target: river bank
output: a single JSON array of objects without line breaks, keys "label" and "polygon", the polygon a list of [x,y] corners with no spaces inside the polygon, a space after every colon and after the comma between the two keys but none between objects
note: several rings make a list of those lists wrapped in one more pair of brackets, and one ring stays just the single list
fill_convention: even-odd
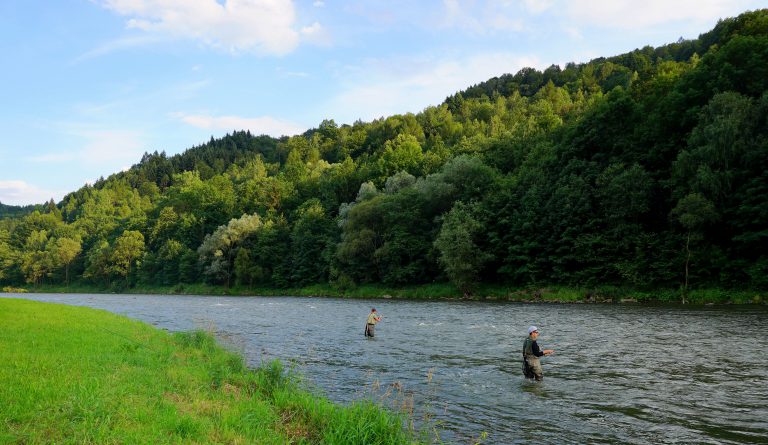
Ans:
[{"label": "river bank", "polygon": [[[436,425],[441,439],[449,443],[469,444],[487,436],[483,443],[599,443],[603,444],[756,443],[767,436],[768,362],[768,305],[588,304],[510,303],[467,301],[328,298],[107,294],[28,294],[20,298],[107,310],[170,332],[187,332],[201,329],[215,333],[217,340],[242,356],[249,367],[256,368],[277,359],[302,373],[305,382],[335,402],[343,404],[386,397],[382,403],[398,412],[405,408],[417,426]],[[531,323],[541,328],[540,345],[558,351],[543,360],[545,380],[541,385],[524,380],[520,370],[519,351]],[[365,319],[372,305],[383,315],[374,340],[363,337]],[[750,336],[742,341],[734,337],[734,327],[748,327]],[[0,360],[1,368],[14,360]],[[0,356],[7,349],[0,343]]]},{"label": "river bank", "polygon": [[[292,288],[268,288],[241,286],[225,287],[198,283],[170,285],[139,285],[132,287],[119,286],[105,287],[79,283],[68,285],[46,285],[4,288],[5,292],[74,293],[115,293],[171,295],[284,296],[304,296],[372,299],[448,300],[572,303],[616,303],[631,304],[635,303],[674,304],[683,302],[680,289],[642,290],[611,286],[587,287],[549,286],[521,288],[499,285],[482,285],[470,296],[465,296],[451,283],[438,283],[396,288],[377,285],[362,285],[346,289],[342,289],[326,284]],[[685,299],[687,304],[768,304],[768,291],[712,289],[691,289]]]},{"label": "river bank", "polygon": [[262,443],[387,444],[420,443],[413,432],[403,428],[405,418],[368,401],[338,405],[303,388],[297,377],[284,370],[279,361],[273,361],[257,369],[246,368],[242,357],[219,346],[211,336],[201,331],[171,334],[141,322],[99,310],[23,300],[4,298],[0,300],[0,391],[0,443]]}]

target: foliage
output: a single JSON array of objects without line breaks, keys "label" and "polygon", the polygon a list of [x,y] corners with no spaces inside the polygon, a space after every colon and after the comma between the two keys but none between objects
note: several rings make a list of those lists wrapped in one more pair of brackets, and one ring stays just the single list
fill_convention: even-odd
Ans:
[{"label": "foliage", "polygon": [[370,402],[359,402],[340,406],[312,393],[300,384],[300,378],[275,361],[254,369],[245,366],[243,358],[219,346],[210,334],[199,331],[173,334],[109,313],[85,308],[3,298],[0,302],[0,358],[5,365],[0,368],[0,416],[3,420],[0,443],[59,443],[64,444],[137,442],[159,444],[196,443],[247,443],[270,444],[302,443],[345,444],[422,444],[412,431],[404,430],[405,416]]},{"label": "foliage", "polygon": [[444,267],[449,278],[466,295],[470,294],[479,281],[479,274],[483,266],[490,258],[490,254],[482,251],[475,241],[479,236],[483,226],[473,214],[476,210],[476,206],[465,204],[459,200],[447,214],[434,244],[440,252],[440,262]]},{"label": "foliage", "polygon": [[233,263],[238,248],[243,241],[257,231],[262,225],[261,217],[255,215],[244,215],[239,218],[230,220],[229,224],[220,226],[215,232],[206,236],[198,250],[200,261],[204,268],[204,273],[215,282],[225,282],[228,288],[232,273]]},{"label": "foliage", "polygon": [[627,286],[644,289],[700,287],[753,290],[768,289],[768,21],[768,9],[724,20],[698,38],[580,63],[504,74],[468,88],[417,114],[404,114],[348,125],[328,119],[303,134],[279,139],[238,131],[169,157],[164,153],[148,153],[133,167],[71,193],[60,202],[19,209],[0,205],[0,284],[58,285],[71,281],[113,286],[198,284],[204,279],[213,285],[279,288],[332,285],[344,289],[383,284],[398,287],[450,281],[467,293],[483,286]]}]

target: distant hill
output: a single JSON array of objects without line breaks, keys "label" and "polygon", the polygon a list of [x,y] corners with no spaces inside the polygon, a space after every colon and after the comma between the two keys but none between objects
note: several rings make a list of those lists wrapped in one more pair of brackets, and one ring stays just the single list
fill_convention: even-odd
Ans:
[{"label": "distant hill", "polygon": [[41,210],[45,207],[42,205],[35,205],[19,206],[7,205],[0,202],[0,219],[3,218],[16,217],[25,215],[35,210]]},{"label": "distant hill", "polygon": [[466,295],[487,283],[521,287],[564,286],[679,290],[684,297],[691,288],[768,290],[768,9],[723,20],[699,38],[540,71],[528,68],[474,85],[423,111],[341,126],[330,118],[303,134],[279,139],[238,131],[169,157],[163,152],[148,153],[134,166],[69,194],[59,204],[24,208],[0,206],[0,284],[83,282],[108,287],[206,282],[213,285],[275,288],[328,284],[343,290],[366,283],[403,286],[450,281]]}]

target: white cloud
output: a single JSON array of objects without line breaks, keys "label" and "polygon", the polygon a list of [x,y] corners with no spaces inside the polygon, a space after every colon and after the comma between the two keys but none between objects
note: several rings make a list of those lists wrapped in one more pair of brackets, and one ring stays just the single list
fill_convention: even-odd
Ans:
[{"label": "white cloud", "polygon": [[313,2],[313,6],[319,8],[320,8],[325,6],[325,2],[320,0],[317,0]]},{"label": "white cloud", "polygon": [[526,32],[532,31],[553,21],[561,21],[561,27],[571,30],[581,27],[592,26],[602,28],[612,28],[630,31],[644,31],[650,28],[667,24],[684,23],[697,27],[712,23],[717,19],[736,15],[748,9],[760,7],[758,0],[646,0],[640,3],[634,0],[525,0],[521,1],[503,0],[442,0],[441,21],[442,26],[456,28],[468,33],[480,35],[503,31]]},{"label": "white cloud", "polygon": [[514,73],[524,67],[543,68],[538,59],[507,53],[491,53],[462,58],[447,56],[442,59],[428,59],[421,58],[390,60],[371,60],[342,74],[343,83],[350,86],[330,101],[323,111],[340,122],[350,123],[357,119],[369,120],[384,116],[409,112],[418,112],[431,105],[438,105],[448,96],[469,86],[506,73]]},{"label": "white cloud", "polygon": [[198,114],[175,113],[173,116],[187,124],[202,129],[231,131],[248,130],[255,135],[265,134],[277,137],[285,135],[289,136],[299,134],[305,131],[307,127],[289,121],[281,120],[268,116],[252,118],[247,118],[236,116],[214,116]]},{"label": "white cloud", "polygon": [[515,32],[525,31],[526,27],[525,21],[521,17],[514,2],[494,0],[481,1],[469,0],[443,0],[444,11],[441,20],[441,27],[458,28],[473,34],[481,35],[496,31]]},{"label": "white cloud", "polygon": [[577,27],[568,26],[564,26],[566,27],[563,27],[563,32],[572,39],[577,40],[584,40],[583,34],[581,32]]},{"label": "white cloud", "polygon": [[286,70],[282,67],[278,67],[277,69],[276,67],[276,73],[282,77],[290,77],[307,78],[311,76],[310,73],[303,71],[294,71]]},{"label": "white cloud", "polygon": [[125,37],[104,43],[97,47],[84,53],[72,60],[71,64],[77,64],[81,62],[99,57],[118,51],[130,48],[149,45],[157,42],[158,38],[155,36],[144,35],[142,36],[137,36]]},{"label": "white cloud", "polygon": [[26,205],[36,203],[43,203],[53,198],[55,202],[59,200],[68,192],[60,190],[47,190],[21,180],[0,180],[0,203],[8,205]]},{"label": "white cloud", "polygon": [[630,29],[640,29],[662,24],[680,21],[706,22],[733,15],[747,8],[751,2],[743,0],[678,0],[671,2],[667,0],[645,0],[641,4],[633,0],[606,0],[602,1],[586,0],[560,0],[554,9],[563,11],[572,19],[579,23],[607,27]]},{"label": "white cloud", "polygon": [[317,22],[314,22],[312,25],[301,28],[301,33],[303,40],[316,45],[321,46],[331,46],[331,39],[330,35],[324,27]]},{"label": "white cloud", "polygon": [[524,0],[525,8],[532,13],[537,14],[541,13],[551,8],[552,4],[552,0]]},{"label": "white cloud", "polygon": [[128,17],[127,27],[176,38],[199,40],[207,45],[233,52],[254,52],[264,54],[285,54],[294,50],[299,43],[300,33],[295,28],[295,12],[292,0],[113,0],[102,0],[103,6],[121,15]]},{"label": "white cloud", "polygon": [[137,162],[145,151],[146,145],[139,134],[131,131],[115,130],[97,130],[95,131],[87,131],[80,133],[87,141],[80,152],[78,154],[80,158],[86,162],[97,164],[124,164],[127,162]]},{"label": "white cloud", "polygon": [[118,165],[137,162],[146,150],[146,146],[141,135],[136,132],[120,130],[96,130],[70,124],[65,126],[67,133],[80,141],[75,144],[80,148],[63,152],[52,152],[26,157],[26,161],[41,163],[50,163],[73,162],[94,166],[103,165],[110,171]]}]

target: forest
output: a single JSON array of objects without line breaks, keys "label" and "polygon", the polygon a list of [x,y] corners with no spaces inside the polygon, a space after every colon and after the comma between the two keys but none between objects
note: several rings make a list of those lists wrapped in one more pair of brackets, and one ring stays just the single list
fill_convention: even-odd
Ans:
[{"label": "forest", "polygon": [[621,55],[539,70],[528,68],[479,83],[419,112],[339,125],[331,118],[302,134],[278,139],[241,130],[168,157],[164,152],[146,153],[136,165],[66,195],[62,201],[20,208],[0,204],[0,285],[87,284],[114,291],[148,284],[206,283],[223,287],[286,288],[322,283],[344,289],[371,283],[392,287],[450,282],[465,295],[472,295],[480,284],[591,286],[605,284],[643,289],[668,288],[768,289],[768,9],[721,20],[710,32],[655,48],[648,46]]}]

